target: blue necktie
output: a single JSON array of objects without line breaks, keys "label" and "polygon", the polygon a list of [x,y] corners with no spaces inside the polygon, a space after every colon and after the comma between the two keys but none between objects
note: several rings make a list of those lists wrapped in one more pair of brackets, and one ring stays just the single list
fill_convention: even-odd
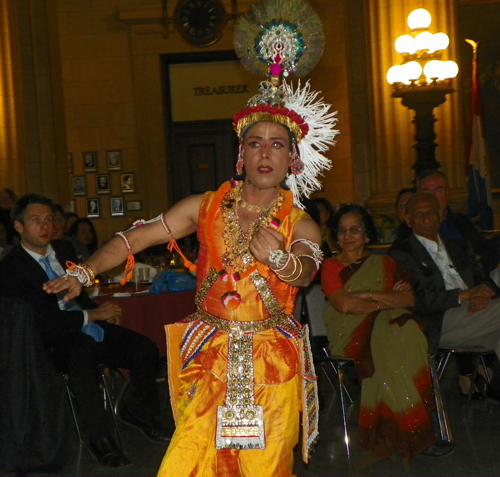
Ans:
[{"label": "blue necktie", "polygon": [[[91,322],[82,327],[82,332],[90,336],[97,342],[102,342],[104,338],[104,330],[100,326],[93,322]],[[49,256],[47,256],[39,259],[40,263],[42,263],[47,275],[50,280],[58,278],[58,275],[52,268],[49,261]],[[72,308],[72,310],[81,310],[81,308],[77,305]]]},{"label": "blue necktie", "polygon": [[49,256],[46,256],[39,259],[40,263],[42,263],[43,266],[49,279],[52,280],[58,278],[58,275],[52,268],[49,261]]}]

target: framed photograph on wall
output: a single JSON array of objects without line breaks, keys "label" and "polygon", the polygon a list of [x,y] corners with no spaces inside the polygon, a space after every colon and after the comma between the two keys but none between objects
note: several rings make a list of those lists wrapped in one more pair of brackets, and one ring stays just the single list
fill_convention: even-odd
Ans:
[{"label": "framed photograph on wall", "polygon": [[135,192],[134,178],[134,174],[130,173],[125,173],[127,174],[121,174],[120,177],[121,192],[124,193],[131,193]]},{"label": "framed photograph on wall", "polygon": [[97,198],[92,198],[90,199],[86,199],[86,204],[87,218],[98,218],[100,215],[100,208],[99,199]]},{"label": "framed photograph on wall", "polygon": [[76,196],[85,196],[86,194],[86,187],[85,176],[73,176],[72,181],[72,187],[73,195]]},{"label": "framed photograph on wall", "polygon": [[84,172],[93,172],[97,171],[97,152],[83,152],[83,160]]},{"label": "framed photograph on wall", "polygon": [[101,175],[96,175],[96,190],[98,194],[106,194],[110,193],[110,178],[109,174],[99,174]]},{"label": "framed photograph on wall", "polygon": [[141,209],[141,202],[139,201],[130,201],[126,203],[127,211],[140,211]]},{"label": "framed photograph on wall", "polygon": [[109,171],[114,171],[123,169],[122,168],[122,154],[120,150],[109,150],[106,155],[107,161],[107,167]]},{"label": "framed photograph on wall", "polygon": [[110,200],[110,204],[111,216],[114,217],[123,216],[124,214],[124,206],[123,197],[111,197]]}]

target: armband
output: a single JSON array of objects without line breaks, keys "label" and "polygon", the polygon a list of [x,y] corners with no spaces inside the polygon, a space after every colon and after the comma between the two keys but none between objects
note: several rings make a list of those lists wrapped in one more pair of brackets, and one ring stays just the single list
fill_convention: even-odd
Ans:
[{"label": "armband", "polygon": [[298,239],[294,241],[290,244],[290,249],[297,243],[303,243],[309,246],[312,251],[312,255],[306,254],[302,254],[298,257],[307,257],[314,261],[314,262],[318,270],[323,260],[323,253],[320,248],[317,244],[307,239]]}]

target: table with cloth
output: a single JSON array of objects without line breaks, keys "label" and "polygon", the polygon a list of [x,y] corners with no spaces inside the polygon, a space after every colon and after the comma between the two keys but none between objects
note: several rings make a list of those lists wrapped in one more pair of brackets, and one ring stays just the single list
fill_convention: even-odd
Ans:
[{"label": "table with cloth", "polygon": [[[96,303],[101,304],[108,301],[118,304],[123,311],[121,325],[144,335],[148,337],[156,343],[160,352],[160,356],[165,356],[166,352],[165,325],[183,320],[195,311],[195,290],[180,292],[168,292],[154,295],[147,292],[147,287],[142,287],[139,293],[135,293],[135,285],[131,284],[124,287],[115,288],[101,287],[101,294],[93,298]],[[130,296],[119,296],[125,293],[130,293]],[[116,292],[117,296],[113,296]]]}]

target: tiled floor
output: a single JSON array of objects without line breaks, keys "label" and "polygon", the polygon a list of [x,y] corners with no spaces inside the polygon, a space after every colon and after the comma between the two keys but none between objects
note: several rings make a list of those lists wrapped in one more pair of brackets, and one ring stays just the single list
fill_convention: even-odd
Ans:
[{"label": "tiled floor", "polygon": [[[500,476],[500,406],[486,401],[473,401],[467,419],[462,419],[462,413],[465,400],[457,391],[454,366],[450,364],[447,369],[442,387],[445,401],[450,415],[456,442],[456,449],[452,454],[439,458],[419,456],[410,459],[411,470],[408,474],[400,460],[392,459],[381,461],[362,471],[357,470],[361,456],[353,444],[352,465],[348,465],[343,444],[343,433],[340,418],[338,396],[333,400],[331,395],[326,393],[328,387],[321,385],[324,402],[322,409],[320,424],[320,439],[308,467],[301,462],[299,448],[296,453],[295,474],[299,477],[362,476],[421,476],[458,477],[472,476],[477,477]],[[130,467],[115,470],[101,467],[94,462],[88,452],[79,446],[75,433],[71,433],[72,441],[67,464],[58,474],[28,474],[32,477],[46,475],[93,477],[144,477],[155,476],[165,451],[166,445],[152,444],[136,431],[125,429],[121,431],[126,451],[133,463]],[[354,404],[350,409],[349,418],[352,442],[355,442],[357,408]],[[357,398],[359,390],[355,383],[348,387]],[[13,476],[14,474],[0,473],[0,477]],[[159,391],[164,395],[164,388]]]}]

